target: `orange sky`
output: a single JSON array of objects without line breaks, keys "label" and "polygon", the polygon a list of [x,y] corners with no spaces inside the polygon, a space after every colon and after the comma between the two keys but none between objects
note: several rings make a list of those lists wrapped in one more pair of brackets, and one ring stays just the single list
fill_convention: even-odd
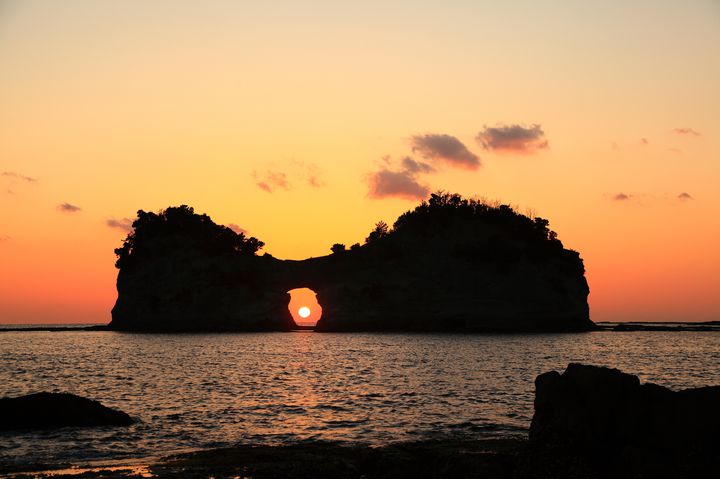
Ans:
[{"label": "orange sky", "polygon": [[382,2],[270,1],[248,7],[241,2],[115,2],[9,1],[0,2],[0,323],[107,322],[116,296],[113,250],[126,234],[122,226],[138,209],[153,210],[184,203],[222,223],[238,225],[267,243],[264,250],[282,259],[326,255],[332,244],[361,242],[378,219],[390,223],[428,190],[440,188],[509,202],[548,218],[566,246],[582,252],[591,289],[592,320],[720,320],[720,87],[720,6],[715,1],[491,2]]}]

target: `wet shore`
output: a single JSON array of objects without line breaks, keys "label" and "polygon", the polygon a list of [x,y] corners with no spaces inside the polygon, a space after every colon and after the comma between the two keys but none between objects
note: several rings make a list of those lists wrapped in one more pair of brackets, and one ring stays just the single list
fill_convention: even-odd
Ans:
[{"label": "wet shore", "polygon": [[[560,477],[555,470],[552,475],[537,476],[538,463],[543,463],[543,469],[547,468],[546,458],[538,455],[528,441],[522,437],[511,437],[506,439],[462,440],[447,439],[431,441],[394,443],[383,446],[351,445],[328,442],[317,442],[289,445],[239,445],[235,447],[199,451],[159,458],[108,464],[90,464],[82,466],[57,465],[53,467],[38,464],[15,467],[0,465],[0,476],[16,479],[45,478],[140,478],[151,477],[172,479],[187,478],[286,478],[291,479],[358,478],[481,477],[493,479],[524,477]],[[565,470],[577,471],[554,458]]]}]

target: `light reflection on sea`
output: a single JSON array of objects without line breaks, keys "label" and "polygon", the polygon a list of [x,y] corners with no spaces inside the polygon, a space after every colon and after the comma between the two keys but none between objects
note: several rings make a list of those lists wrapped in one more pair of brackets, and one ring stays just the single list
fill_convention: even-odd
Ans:
[{"label": "light reflection on sea", "polygon": [[0,459],[4,462],[69,462],[159,455],[196,448],[227,446],[238,442],[283,443],[315,439],[375,443],[443,436],[492,436],[526,432],[532,415],[534,379],[539,373],[554,369],[562,371],[569,361],[611,366],[639,375],[641,379],[674,388],[720,384],[720,334],[712,332],[601,332],[567,335],[336,334],[304,332],[288,333],[150,335],[84,331],[80,332],[0,332],[0,396],[14,396],[42,391],[72,392],[125,411],[140,421],[129,428],[65,429],[49,431],[0,434]]}]

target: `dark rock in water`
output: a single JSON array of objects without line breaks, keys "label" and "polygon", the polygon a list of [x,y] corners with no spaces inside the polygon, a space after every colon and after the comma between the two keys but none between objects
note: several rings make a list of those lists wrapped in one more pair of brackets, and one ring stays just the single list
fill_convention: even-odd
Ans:
[{"label": "dark rock in water", "polygon": [[122,248],[117,249],[119,274],[117,279],[118,299],[112,311],[111,329],[125,331],[283,331],[297,328],[287,308],[291,288],[308,287],[315,291],[324,313],[316,327],[317,331],[394,331],[511,332],[588,331],[596,326],[590,321],[587,299],[589,291],[579,253],[564,248],[544,219],[524,216],[505,205],[495,206],[449,194],[436,194],[413,210],[400,216],[391,229],[381,221],[363,245],[346,250],[337,246],[329,256],[298,261],[285,261],[255,254],[264,243],[216,224],[206,215],[199,215],[187,206],[169,208],[157,214],[140,211]]},{"label": "dark rock in water", "polygon": [[586,458],[595,469],[607,472],[619,477],[636,477],[632,471],[643,471],[638,477],[699,477],[711,470],[720,474],[720,386],[707,387],[674,391],[652,383],[640,384],[638,377],[615,369],[577,364],[570,364],[564,373],[550,372],[539,375],[536,379],[535,413],[530,428],[530,442],[557,455],[558,451]]},{"label": "dark rock in water", "polygon": [[42,392],[18,397],[0,399],[0,431],[20,429],[33,429],[67,427],[120,426],[126,426],[133,423],[131,417],[123,412],[106,407],[96,401],[66,393],[52,393]]}]

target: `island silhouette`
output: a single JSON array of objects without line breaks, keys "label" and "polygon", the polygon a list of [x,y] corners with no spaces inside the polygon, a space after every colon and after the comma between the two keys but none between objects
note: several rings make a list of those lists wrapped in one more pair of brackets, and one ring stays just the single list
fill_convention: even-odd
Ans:
[{"label": "island silhouette", "polygon": [[333,244],[329,256],[300,260],[280,260],[268,254],[258,255],[264,242],[213,222],[211,218],[186,205],[168,208],[157,213],[140,210],[121,248],[116,249],[118,298],[112,310],[110,329],[125,331],[168,332],[233,331],[290,331],[298,328],[288,309],[290,289],[307,287],[315,291],[324,313],[315,326],[315,331],[501,332],[574,332],[594,329],[587,301],[589,291],[582,259],[577,251],[565,249],[546,219],[522,215],[506,204],[494,204],[440,191],[399,217],[391,227],[382,221],[376,224],[362,245]]}]

